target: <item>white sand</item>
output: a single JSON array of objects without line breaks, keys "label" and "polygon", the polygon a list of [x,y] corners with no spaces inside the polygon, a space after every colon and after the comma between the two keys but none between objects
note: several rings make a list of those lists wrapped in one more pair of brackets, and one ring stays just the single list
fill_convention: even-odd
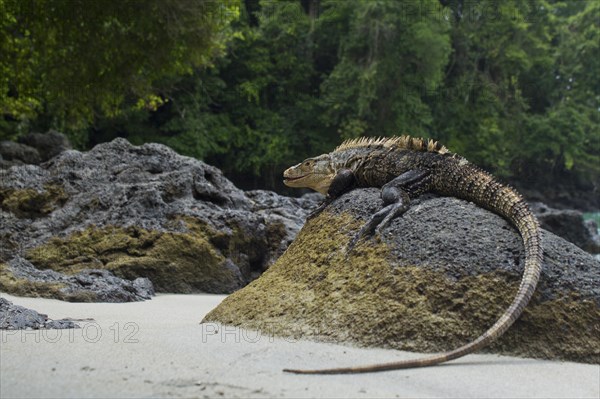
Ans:
[{"label": "white sand", "polygon": [[515,398],[600,398],[600,365],[544,361],[489,355],[471,355],[444,366],[361,375],[301,376],[281,373],[283,367],[324,367],[354,365],[415,357],[414,353],[396,351],[352,348],[338,345],[307,342],[291,342],[270,337],[267,331],[263,334],[225,327],[214,333],[216,325],[199,325],[201,318],[222,300],[225,296],[205,295],[160,295],[151,301],[122,304],[77,304],[45,299],[20,298],[2,294],[8,300],[58,319],[66,317],[95,319],[79,323],[85,328],[79,330],[5,331],[1,333],[0,358],[0,397],[104,398],[155,397],[385,397]]}]

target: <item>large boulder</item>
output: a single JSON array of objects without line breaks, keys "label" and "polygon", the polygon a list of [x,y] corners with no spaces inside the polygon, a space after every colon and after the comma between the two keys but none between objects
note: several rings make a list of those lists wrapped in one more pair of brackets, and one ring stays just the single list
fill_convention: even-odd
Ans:
[{"label": "large boulder", "polygon": [[[513,299],[522,276],[524,259],[523,244],[516,230],[504,219],[465,201],[452,198],[425,198],[414,203],[404,215],[396,219],[376,237],[360,242],[350,254],[346,252],[347,244],[367,218],[382,206],[378,189],[359,189],[343,195],[318,216],[307,223],[281,258],[257,280],[230,296],[206,317],[204,321],[233,325],[286,337],[306,337],[314,339],[416,351],[443,351],[453,349],[475,338],[491,326],[505,310]],[[589,254],[549,232],[542,231],[545,254],[541,279],[534,297],[519,320],[495,343],[485,350],[496,353],[600,363],[600,263]]]},{"label": "large boulder", "polygon": [[148,278],[159,292],[190,293],[194,292],[229,293],[241,288],[268,268],[283,250],[281,243],[292,239],[315,200],[311,198],[291,200],[260,192],[249,195],[238,189],[215,168],[200,161],[179,155],[164,145],[154,144],[134,146],[122,138],[84,152],[66,150],[42,165],[25,165],[0,171],[0,210],[3,221],[0,231],[0,290],[17,294],[38,295],[70,300],[108,301],[143,299],[153,288],[143,278]]}]

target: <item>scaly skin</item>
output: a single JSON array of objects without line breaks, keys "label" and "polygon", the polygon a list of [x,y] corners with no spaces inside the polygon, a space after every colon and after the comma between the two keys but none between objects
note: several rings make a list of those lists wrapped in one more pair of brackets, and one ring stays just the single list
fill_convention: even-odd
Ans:
[{"label": "scaly skin", "polygon": [[284,183],[291,187],[308,187],[327,195],[326,201],[316,212],[320,211],[331,201],[348,190],[357,187],[382,187],[382,198],[386,207],[375,215],[351,242],[349,248],[353,247],[358,239],[380,229],[407,209],[409,200],[425,192],[432,192],[464,199],[472,202],[502,216],[516,226],[523,240],[525,249],[525,266],[521,284],[512,303],[495,324],[475,340],[455,350],[414,360],[410,360],[364,366],[314,370],[287,369],[283,371],[300,374],[326,374],[363,373],[430,366],[456,359],[479,350],[498,338],[517,320],[532,297],[539,279],[543,255],[539,224],[520,195],[511,188],[498,183],[492,176],[473,165],[463,158],[451,153],[437,142],[403,136],[379,139],[363,138],[345,142],[331,153],[308,159],[284,171]]}]

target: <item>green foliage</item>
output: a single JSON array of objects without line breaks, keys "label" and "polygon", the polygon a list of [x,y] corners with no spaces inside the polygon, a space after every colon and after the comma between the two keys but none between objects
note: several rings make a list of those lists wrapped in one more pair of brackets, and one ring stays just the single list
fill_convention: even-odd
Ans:
[{"label": "green foliage", "polygon": [[438,138],[454,151],[503,176],[548,184],[558,180],[600,185],[600,3],[595,1],[520,0],[426,0],[402,1],[380,0],[242,0],[240,9],[235,1],[153,0],[139,8],[136,2],[31,1],[1,0],[0,45],[4,56],[0,62],[1,103],[4,117],[0,124],[6,138],[38,126],[66,130],[83,148],[121,135],[136,143],[152,141],[165,143],[184,154],[205,159],[231,175],[258,176],[262,186],[275,187],[283,168],[310,155],[328,151],[343,139],[364,135],[408,134]]},{"label": "green foliage", "polygon": [[[540,12],[548,5],[542,0],[527,2],[498,2],[485,0],[471,5],[455,22],[452,34],[454,50],[441,95],[432,102],[435,112],[436,130],[452,149],[468,156],[477,163],[493,168],[500,173],[508,173],[513,153],[526,133],[522,128],[522,119],[530,106],[523,92],[523,83],[527,82],[533,71],[548,71],[552,61],[551,56],[547,51],[551,38],[548,31],[550,15],[546,12]],[[534,83],[539,84],[549,77],[537,74]]]},{"label": "green foliage", "polygon": [[462,18],[456,22],[452,33],[454,51],[444,83],[442,101],[433,101],[435,128],[441,138],[454,150],[464,154],[474,161],[500,174],[526,179],[535,179],[546,185],[570,169],[586,179],[598,182],[600,169],[598,110],[599,89],[598,50],[598,2],[579,3],[580,8],[564,2],[549,3],[543,0],[527,2],[507,2],[481,1]]},{"label": "green foliage", "polygon": [[[434,10],[438,1],[431,0],[418,3],[410,3],[383,1],[354,1],[346,31],[340,32],[339,61],[322,85],[322,94],[328,106],[325,115],[326,123],[335,127],[342,138],[350,138],[362,135],[380,135],[407,132],[417,135],[427,135],[432,119],[429,107],[423,102],[422,95],[424,91],[440,84],[451,48],[448,33],[450,26],[448,22],[437,18],[435,14],[425,14],[418,18],[405,17],[421,10],[406,10],[407,4]],[[336,12],[340,2],[328,2],[331,8],[324,11],[324,19],[327,24],[327,12]]]},{"label": "green foliage", "polygon": [[[159,125],[160,133],[151,139],[167,143],[186,154],[209,159],[228,172],[247,172],[263,175],[274,170],[276,175],[285,165],[315,153],[328,151],[342,139],[365,134],[392,134],[399,131],[409,132],[420,126],[416,133],[428,134],[425,128],[431,123],[430,109],[422,102],[422,86],[431,87],[441,81],[450,50],[449,23],[440,24],[434,15],[415,22],[405,19],[401,4],[396,2],[344,1],[322,1],[318,17],[303,9],[300,2],[262,2],[260,10],[254,14],[258,26],[247,23],[252,15],[244,14],[236,27],[236,37],[231,41],[227,57],[219,61],[213,70],[197,72],[195,85],[185,84],[186,91],[175,94],[164,124]],[[139,136],[128,129],[130,139],[136,140]],[[381,24],[372,25],[373,18],[382,18]],[[396,46],[397,42],[407,42],[409,46]]]},{"label": "green foliage", "polygon": [[[548,175],[547,170],[559,172],[574,171],[579,177],[589,181],[598,180],[600,172],[600,4],[596,2],[581,3],[582,9],[570,9],[571,14],[566,14],[561,17],[561,23],[556,26],[553,39],[557,44],[552,53],[553,76],[546,78],[554,82],[545,92],[547,106],[542,113],[526,113],[523,117],[525,123],[526,139],[525,146],[515,153],[515,158],[522,164],[527,163],[535,166],[534,172]],[[562,3],[557,3],[557,12],[567,6]],[[516,174],[524,174],[525,170],[516,170]]]},{"label": "green foliage", "polygon": [[195,67],[209,65],[215,54],[223,50],[229,21],[236,17],[238,6],[234,0],[221,1],[155,0],[145,1],[142,7],[138,1],[34,0],[0,0],[0,46],[3,56],[0,61],[0,108],[5,119],[28,121],[38,117],[37,123],[68,129],[83,128],[97,117],[112,117],[129,108],[155,108],[163,104],[162,92],[169,89],[169,80],[175,76],[190,74]]}]

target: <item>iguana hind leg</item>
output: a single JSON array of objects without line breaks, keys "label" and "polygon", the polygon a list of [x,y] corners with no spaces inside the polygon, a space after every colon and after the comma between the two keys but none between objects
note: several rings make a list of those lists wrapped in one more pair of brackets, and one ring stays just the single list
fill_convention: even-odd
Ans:
[{"label": "iguana hind leg", "polygon": [[408,210],[410,203],[410,197],[428,190],[430,172],[416,169],[404,173],[389,182],[382,187],[381,196],[385,207],[373,215],[370,219],[352,239],[348,246],[347,251],[350,252],[359,240],[380,232],[384,228],[395,218],[400,216]]}]

